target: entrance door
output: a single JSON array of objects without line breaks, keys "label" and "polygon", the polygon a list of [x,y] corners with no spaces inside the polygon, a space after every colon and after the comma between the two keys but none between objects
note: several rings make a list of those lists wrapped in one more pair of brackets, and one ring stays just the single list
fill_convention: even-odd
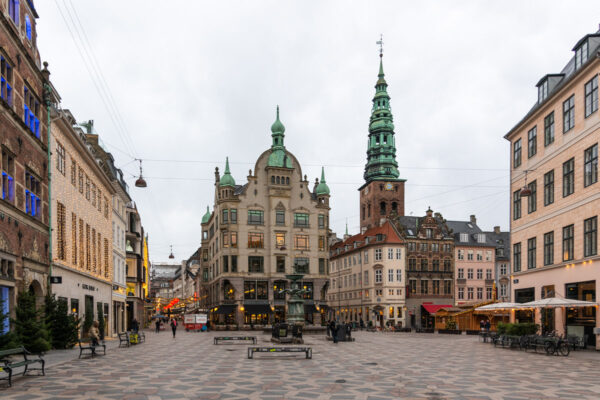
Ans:
[{"label": "entrance door", "polygon": [[541,308],[541,324],[542,334],[546,334],[551,332],[555,330],[555,310],[552,308]]}]

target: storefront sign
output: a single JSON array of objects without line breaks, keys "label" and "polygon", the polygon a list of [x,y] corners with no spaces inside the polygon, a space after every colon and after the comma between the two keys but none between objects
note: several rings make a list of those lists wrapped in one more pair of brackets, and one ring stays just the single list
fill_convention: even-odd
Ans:
[{"label": "storefront sign", "polygon": [[50,279],[50,283],[55,284],[61,284],[62,282],[62,276],[51,276]]},{"label": "storefront sign", "polygon": [[82,288],[88,290],[92,291],[96,291],[96,288],[93,286],[85,284],[82,284]]}]

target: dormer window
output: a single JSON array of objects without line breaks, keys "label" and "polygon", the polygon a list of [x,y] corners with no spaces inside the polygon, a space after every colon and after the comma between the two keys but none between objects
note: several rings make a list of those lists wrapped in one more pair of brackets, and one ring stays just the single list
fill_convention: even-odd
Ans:
[{"label": "dormer window", "polygon": [[581,44],[576,50],[575,55],[575,69],[577,69],[583,65],[588,59],[588,42],[587,40]]},{"label": "dormer window", "polygon": [[480,243],[485,243],[486,241],[486,235],[482,233],[481,234],[477,234],[477,242]]},{"label": "dormer window", "polygon": [[547,98],[548,94],[548,81],[546,78],[538,87],[538,103],[541,103]]},{"label": "dormer window", "polygon": [[460,242],[468,242],[468,234],[466,233],[460,233]]}]

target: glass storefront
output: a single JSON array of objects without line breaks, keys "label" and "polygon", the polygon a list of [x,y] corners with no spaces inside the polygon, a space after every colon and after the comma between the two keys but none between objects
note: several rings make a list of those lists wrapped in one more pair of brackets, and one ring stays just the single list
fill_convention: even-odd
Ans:
[{"label": "glass storefront", "polygon": [[[596,307],[578,307],[576,308],[568,308],[566,314],[567,333],[570,335],[576,335],[583,338],[587,338],[588,345],[595,345],[595,336],[592,329],[596,326]],[[585,282],[570,283],[565,285],[566,298],[569,299],[596,302],[595,286],[596,287],[595,281],[587,281]]]}]

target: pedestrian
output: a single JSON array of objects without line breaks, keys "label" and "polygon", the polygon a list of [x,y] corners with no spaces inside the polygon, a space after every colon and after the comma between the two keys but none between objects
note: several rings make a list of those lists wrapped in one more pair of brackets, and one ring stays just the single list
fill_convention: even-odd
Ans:
[{"label": "pedestrian", "polygon": [[485,323],[483,319],[481,320],[480,321],[480,330],[483,332],[485,328]]},{"label": "pedestrian", "polygon": [[365,326],[364,321],[361,316],[360,321],[360,327],[361,331],[363,330]]},{"label": "pedestrian", "polygon": [[89,337],[91,338],[91,342],[92,346],[98,346],[99,344],[100,337],[99,332],[99,322],[97,321],[93,321],[92,325],[89,330]]},{"label": "pedestrian", "polygon": [[485,322],[485,331],[489,333],[491,328],[491,323],[489,319]]},{"label": "pedestrian", "polygon": [[155,323],[156,327],[156,333],[159,333],[160,329],[161,322],[159,318],[158,317]]},{"label": "pedestrian", "polygon": [[139,329],[139,323],[135,317],[132,321],[132,329],[134,333],[138,333]]},{"label": "pedestrian", "polygon": [[352,325],[350,324],[346,324],[346,335],[349,340],[351,337]]},{"label": "pedestrian", "polygon": [[171,321],[171,325],[173,336],[174,339],[176,335],[177,326],[177,322],[175,318],[174,317]]},{"label": "pedestrian", "polygon": [[330,324],[330,328],[332,336],[333,341],[334,345],[338,343],[338,339],[337,335],[338,331],[338,324],[334,321],[332,320]]},{"label": "pedestrian", "polygon": [[328,337],[331,336],[331,330],[330,323],[331,325],[331,320],[330,318],[327,322],[326,326],[327,328],[327,335]]}]

